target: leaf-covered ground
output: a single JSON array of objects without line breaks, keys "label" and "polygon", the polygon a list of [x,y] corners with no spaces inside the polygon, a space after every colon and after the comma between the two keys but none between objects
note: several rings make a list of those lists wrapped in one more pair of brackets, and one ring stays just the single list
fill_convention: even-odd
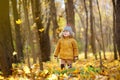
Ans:
[{"label": "leaf-covered ground", "polygon": [[[74,63],[73,64],[73,68],[69,69],[68,70],[66,66],[66,69],[62,70],[60,69],[59,62],[58,60],[53,59],[50,61],[42,64],[44,64],[44,70],[42,71],[39,70],[39,66],[38,64],[34,64],[31,66],[31,70],[26,64],[13,64],[13,72],[12,76],[7,77],[9,78],[4,78],[1,74],[0,79],[1,80],[31,80],[120,80],[120,61],[116,60],[113,60],[113,55],[110,54],[112,53],[107,53],[107,60],[102,60],[103,62],[103,67],[101,70],[99,66],[100,66],[100,61],[98,60],[94,60],[94,58],[90,56],[94,56],[93,55],[89,55],[88,59],[86,61],[83,57],[85,56],[82,54],[79,56],[79,60]],[[16,66],[18,67],[15,67]]]}]

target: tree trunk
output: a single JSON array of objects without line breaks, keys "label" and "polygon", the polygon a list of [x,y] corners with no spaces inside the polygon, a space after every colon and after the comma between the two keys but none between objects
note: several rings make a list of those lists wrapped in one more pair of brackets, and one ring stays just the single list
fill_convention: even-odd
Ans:
[{"label": "tree trunk", "polygon": [[20,20],[20,17],[18,13],[17,6],[17,1],[16,0],[12,0],[13,10],[14,20],[15,28],[16,38],[15,43],[16,41],[16,50],[18,54],[17,55],[17,62],[19,62],[23,61],[24,57],[23,53],[23,49],[21,37],[20,30],[20,24],[17,24],[16,22],[19,18]]},{"label": "tree trunk", "polygon": [[24,0],[22,1],[24,13],[24,18],[25,24],[23,25],[27,27],[24,28],[26,32],[25,31],[26,36],[25,34],[26,39],[25,42],[26,49],[25,47],[26,53],[25,52],[26,56],[25,56],[27,59],[27,63],[30,69],[30,53],[31,55],[30,48],[31,47],[30,44],[31,38],[29,38],[30,36],[30,26],[28,16],[28,10],[27,12],[28,8],[27,10],[28,5],[27,4],[27,0]]},{"label": "tree trunk", "polygon": [[100,67],[102,70],[103,66],[102,60],[101,51],[99,51],[100,63]]},{"label": "tree trunk", "polygon": [[[49,18],[50,14],[49,16],[50,12],[49,10],[48,6],[44,9],[47,11],[49,11],[49,12],[44,12],[43,18],[45,19],[45,23],[41,25],[46,26],[42,29],[45,29],[43,31],[39,31],[41,35],[41,40],[40,38],[41,45],[42,59],[43,62],[50,61],[50,47],[51,49],[50,44],[49,34],[50,20],[50,16]],[[49,0],[46,0],[45,2],[46,4],[49,3]],[[41,10],[42,10],[42,9],[41,8]],[[47,16],[49,17],[46,17]]]},{"label": "tree trunk", "polygon": [[[41,54],[40,43],[39,39],[40,41],[38,31],[37,27],[35,23],[36,23],[35,20],[35,8],[36,10],[35,5],[35,0],[31,0],[32,11],[33,17],[33,25],[34,27],[33,31],[34,35],[34,39],[35,51],[34,58],[37,58],[35,59],[39,58],[39,54]],[[34,59],[33,63],[37,62],[35,61]]]},{"label": "tree trunk", "polygon": [[102,46],[104,57],[104,59],[106,59],[105,50],[104,38],[103,34],[102,21],[101,12],[100,11],[99,4],[98,0],[96,0],[99,13],[100,23],[99,21],[100,25],[100,30],[102,41]]},{"label": "tree trunk", "polygon": [[117,0],[116,7],[116,38],[117,48],[119,56],[120,58],[120,0]]},{"label": "tree trunk", "polygon": [[57,21],[56,9],[55,4],[55,0],[50,0],[50,6],[51,18],[53,25],[53,37],[55,40],[56,41],[57,37],[56,34],[57,36],[56,29],[59,27]]},{"label": "tree trunk", "polygon": [[[85,22],[84,22],[84,19],[76,7],[75,7],[75,11],[78,14],[82,27],[81,26],[78,26],[78,28],[79,29],[77,33],[80,33],[80,29],[83,28],[85,30]],[[80,34],[76,35],[76,39],[81,40],[81,38],[80,38]],[[79,21],[78,21],[79,22]],[[82,32],[81,33],[82,33]],[[83,32],[84,33],[84,32]]]},{"label": "tree trunk", "polygon": [[76,33],[75,26],[75,20],[74,7],[73,0],[64,0],[65,2],[65,7],[66,15],[67,25],[70,25],[72,28],[74,32],[75,33]]},{"label": "tree trunk", "polygon": [[0,23],[0,61],[1,69],[3,73],[4,76],[7,76],[12,74],[12,70],[11,72],[12,66],[12,59],[13,47],[12,38],[10,26],[9,13],[9,0],[3,0],[5,1],[1,1],[0,4],[0,12],[1,10],[0,15],[0,20],[1,18]]},{"label": "tree trunk", "polygon": [[113,41],[114,53],[114,59],[117,60],[118,58],[117,53],[116,40],[116,26],[115,22],[116,18],[115,13],[116,15],[116,6],[115,8],[116,5],[115,0],[112,0],[113,8]]},{"label": "tree trunk", "polygon": [[97,59],[96,48],[95,38],[95,34],[93,26],[93,13],[92,0],[89,0],[90,4],[90,23],[91,35],[91,45],[93,54],[95,57],[95,59]]},{"label": "tree trunk", "polygon": [[85,59],[87,59],[88,46],[88,12],[85,0],[84,0],[84,4],[86,15],[86,25],[85,38]]},{"label": "tree trunk", "polygon": [[96,36],[96,39],[98,43],[99,47],[99,53],[100,65],[101,70],[103,68],[103,64],[101,52],[102,46],[100,39]]},{"label": "tree trunk", "polygon": [[[42,54],[42,59],[44,62],[49,61],[50,61],[50,54],[51,50],[49,49],[51,49],[50,44],[49,32],[50,22],[50,18],[48,18],[46,24],[46,29],[43,36],[42,37],[41,44],[42,42],[41,47],[42,51],[43,55]],[[46,16],[47,16],[47,15],[46,14]]]},{"label": "tree trunk", "polygon": [[40,15],[41,17],[41,8],[40,10],[41,4],[39,0],[31,0],[32,5],[33,17],[34,20],[37,26],[37,30],[36,34],[38,34],[39,40],[39,61],[40,69],[43,70],[42,56],[41,45],[40,41],[41,37],[42,34],[40,33],[39,29],[43,29],[41,28],[42,24],[41,22],[42,22]]}]

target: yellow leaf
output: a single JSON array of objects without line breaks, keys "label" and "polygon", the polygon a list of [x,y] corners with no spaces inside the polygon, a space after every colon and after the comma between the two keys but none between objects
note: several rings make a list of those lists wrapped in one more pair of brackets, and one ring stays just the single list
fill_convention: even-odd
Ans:
[{"label": "yellow leaf", "polygon": [[2,76],[0,76],[0,80],[3,80],[5,78]]},{"label": "yellow leaf", "polygon": [[44,30],[44,28],[38,30],[41,32],[45,31]]},{"label": "yellow leaf", "polygon": [[39,18],[40,17],[36,17],[35,20],[38,20]]},{"label": "yellow leaf", "polygon": [[88,48],[91,49],[91,45],[89,45]]},{"label": "yellow leaf", "polygon": [[48,80],[58,80],[58,76],[54,74],[51,74],[48,78]]},{"label": "yellow leaf", "polygon": [[46,68],[46,70],[44,70],[44,73],[47,74],[49,72]]},{"label": "yellow leaf", "polygon": [[84,30],[84,28],[81,28],[81,32],[85,31]]},{"label": "yellow leaf", "polygon": [[13,53],[13,56],[18,54],[17,53],[15,50]]},{"label": "yellow leaf", "polygon": [[30,70],[28,66],[24,66],[23,69],[25,73],[30,73]]},{"label": "yellow leaf", "polygon": [[21,24],[22,22],[21,18],[20,20],[19,18],[16,22],[16,24]]},{"label": "yellow leaf", "polygon": [[68,77],[66,73],[63,75],[63,76],[67,78]]},{"label": "yellow leaf", "polygon": [[79,70],[77,68],[74,72],[73,70],[73,74],[78,74],[79,72]]},{"label": "yellow leaf", "polygon": [[119,80],[120,79],[120,75],[119,77],[120,73],[117,73],[116,76],[116,80]]},{"label": "yellow leaf", "polygon": [[65,3],[67,3],[67,0],[64,0]]},{"label": "yellow leaf", "polygon": [[115,80],[115,78],[114,77],[110,77],[109,80]]}]

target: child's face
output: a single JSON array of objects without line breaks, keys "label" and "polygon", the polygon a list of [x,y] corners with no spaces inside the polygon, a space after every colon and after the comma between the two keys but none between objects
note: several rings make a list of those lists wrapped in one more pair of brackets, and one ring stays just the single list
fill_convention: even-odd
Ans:
[{"label": "child's face", "polygon": [[66,37],[70,36],[70,32],[66,30],[64,31],[63,32],[63,36]]}]

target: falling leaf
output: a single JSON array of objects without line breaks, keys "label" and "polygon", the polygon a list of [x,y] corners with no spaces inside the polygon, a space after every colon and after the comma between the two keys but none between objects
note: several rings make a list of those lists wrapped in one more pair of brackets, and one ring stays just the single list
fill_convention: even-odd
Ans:
[{"label": "falling leaf", "polygon": [[16,24],[21,24],[22,22],[21,18],[20,20],[19,18],[16,22]]},{"label": "falling leaf", "polygon": [[15,50],[13,53],[13,56],[18,54],[17,53]]},{"label": "falling leaf", "polygon": [[38,30],[41,32],[45,31],[44,30],[44,28]]},{"label": "falling leaf", "polygon": [[38,20],[39,18],[40,17],[36,17],[35,20]]}]

